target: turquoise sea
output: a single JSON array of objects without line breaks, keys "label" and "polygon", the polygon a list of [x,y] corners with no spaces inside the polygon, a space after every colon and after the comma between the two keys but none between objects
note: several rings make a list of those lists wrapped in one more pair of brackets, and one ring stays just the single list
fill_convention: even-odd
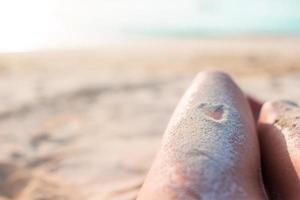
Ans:
[{"label": "turquoise sea", "polygon": [[155,1],[144,7],[143,11],[137,9],[136,14],[140,11],[136,19],[129,20],[123,28],[130,32],[137,32],[147,34],[155,33],[169,35],[218,35],[229,35],[252,34],[296,34],[300,33],[300,0],[254,0],[250,1],[244,0],[187,0],[183,1],[175,0],[161,3],[165,1]]},{"label": "turquoise sea", "polygon": [[199,0],[114,0],[100,1],[102,0],[72,1],[64,0],[65,6],[70,5],[73,10],[66,11],[64,6],[58,8],[58,12],[62,19],[63,23],[73,26],[80,33],[83,27],[92,34],[118,33],[129,34],[135,33],[142,34],[187,35],[197,35],[250,34],[298,34],[300,31],[300,0]]},{"label": "turquoise sea", "polygon": [[298,35],[300,31],[300,0],[294,0],[181,0],[60,0],[30,0],[24,1],[18,0],[0,1],[0,51],[18,51],[42,48],[71,47],[98,45],[109,38],[123,38],[134,36],[174,36],[178,37],[201,36],[274,35]]}]

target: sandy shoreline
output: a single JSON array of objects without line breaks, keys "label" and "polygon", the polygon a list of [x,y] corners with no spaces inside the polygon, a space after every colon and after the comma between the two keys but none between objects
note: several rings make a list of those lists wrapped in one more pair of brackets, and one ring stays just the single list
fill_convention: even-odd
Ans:
[{"label": "sandy shoreline", "polygon": [[47,199],[133,199],[148,169],[167,123],[179,99],[197,72],[204,69],[213,68],[229,72],[247,93],[259,99],[269,99],[286,98],[300,102],[300,55],[300,38],[248,39],[216,39],[156,40],[106,48],[71,50],[43,51],[30,53],[0,54],[0,125],[1,129],[0,144],[0,173],[1,177],[0,192],[4,199],[38,199],[43,196]]}]

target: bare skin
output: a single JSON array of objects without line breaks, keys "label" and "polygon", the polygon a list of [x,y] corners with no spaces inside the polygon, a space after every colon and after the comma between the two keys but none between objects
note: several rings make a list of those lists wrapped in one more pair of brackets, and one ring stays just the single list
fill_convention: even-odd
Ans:
[{"label": "bare skin", "polygon": [[232,200],[237,199],[266,199],[264,189],[261,178],[259,145],[254,121],[252,113],[246,98],[229,76],[221,72],[210,71],[199,74],[191,86],[182,99],[171,119],[163,138],[161,147],[141,190],[137,200],[152,200],[156,199],[171,200],[193,200],[220,199],[224,200],[228,199]]},{"label": "bare skin", "polygon": [[259,119],[258,125],[259,135],[261,147],[261,151],[265,184],[267,186],[271,199],[295,200],[300,198],[300,183],[299,179],[300,175],[300,107],[294,103],[285,101],[278,101],[276,102],[268,102],[263,105]]}]

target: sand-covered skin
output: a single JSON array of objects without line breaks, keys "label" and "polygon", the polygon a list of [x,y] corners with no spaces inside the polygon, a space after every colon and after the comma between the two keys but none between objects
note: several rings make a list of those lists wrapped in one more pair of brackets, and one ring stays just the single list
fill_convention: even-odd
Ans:
[{"label": "sand-covered skin", "polygon": [[282,136],[284,136],[286,144],[288,148],[293,149],[292,153],[297,150],[300,151],[300,107],[295,103],[294,102],[285,100],[286,101],[280,101],[270,102],[269,104],[272,108],[273,112],[270,112],[270,117],[269,117],[272,122],[273,125],[281,131]]},{"label": "sand-covered skin", "polygon": [[282,130],[282,129],[286,129],[290,131],[299,131],[300,127],[300,108],[296,103],[288,101],[277,101],[279,102],[274,102],[273,105],[277,110],[278,108],[278,114],[274,122],[275,125]]},{"label": "sand-covered skin", "polygon": [[196,200],[201,199],[205,200],[216,199],[264,199],[260,169],[260,160],[258,148],[258,140],[255,130],[254,123],[249,106],[243,94],[231,79],[226,74],[213,71],[208,71],[199,74],[185,94],[172,117],[162,140],[162,146],[147,177],[144,185],[140,193],[139,200],[147,200],[159,198],[168,199],[191,199]]},{"label": "sand-covered skin", "polygon": [[265,183],[271,199],[298,199],[300,194],[300,184],[299,180],[300,170],[300,161],[299,157],[300,149],[300,108],[296,103],[289,101],[272,101],[266,103],[263,105],[259,119],[258,128],[260,138],[262,161]]},{"label": "sand-covered skin", "polygon": [[[183,111],[177,110],[174,116],[180,120],[177,125],[169,125],[167,132],[172,132],[164,138],[165,143],[173,146],[163,146],[162,151],[174,156],[174,161],[170,161],[171,166],[166,166],[166,168],[172,167],[177,168],[176,162],[187,163],[188,170],[180,172],[170,172],[173,173],[184,173],[187,179],[191,178],[193,183],[197,177],[196,174],[204,174],[198,182],[202,182],[201,186],[187,183],[185,187],[190,187],[192,191],[197,191],[197,195],[194,195],[196,199],[232,199],[234,194],[238,194],[245,198],[244,191],[237,183],[233,176],[227,176],[235,167],[235,163],[240,159],[236,148],[246,141],[246,136],[235,130],[246,132],[240,120],[240,113],[234,108],[232,100],[229,96],[220,97],[224,88],[219,88],[213,92],[220,95],[215,98],[206,99],[207,95],[195,86],[191,88],[186,96],[190,99],[183,99],[180,107]],[[215,89],[209,82],[205,86]],[[178,199],[183,199],[188,198],[188,196],[179,196]],[[191,96],[199,96],[194,99]],[[221,193],[217,191],[225,190]]]},{"label": "sand-covered skin", "polygon": [[151,164],[165,128],[178,101],[196,74],[203,69],[212,68],[223,70],[230,73],[244,90],[260,99],[282,98],[300,101],[300,96],[298,92],[300,81],[299,75],[300,69],[300,38],[248,39],[236,39],[219,39],[155,40],[133,45],[126,44],[121,47],[63,51],[45,51],[33,53],[0,54],[0,159],[1,163],[0,174],[8,173],[5,166],[15,166],[11,177],[20,177],[22,185],[10,178],[0,179],[0,198],[11,199],[34,200],[38,199],[37,195],[65,195],[65,199],[74,199],[78,198],[92,200],[130,200],[134,199]]},{"label": "sand-covered skin", "polygon": [[273,120],[273,125],[279,129],[286,142],[287,150],[292,154],[293,154],[297,155],[300,151],[300,107],[296,103],[289,101],[274,101],[276,102],[271,102],[270,105],[272,105],[272,109],[274,110],[271,116],[269,117]]}]

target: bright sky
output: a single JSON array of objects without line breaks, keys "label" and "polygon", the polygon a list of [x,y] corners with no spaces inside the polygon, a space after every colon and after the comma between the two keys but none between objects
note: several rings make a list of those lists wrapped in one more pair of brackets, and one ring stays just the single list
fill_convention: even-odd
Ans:
[{"label": "bright sky", "polygon": [[51,10],[54,6],[49,3],[52,1],[45,1],[23,0],[15,1],[17,0],[0,0],[0,51],[24,51],[29,50],[43,46],[52,37],[48,37],[52,34],[59,34],[58,30],[60,25],[54,15],[52,15]]},{"label": "bright sky", "polygon": [[0,0],[0,52],[17,51],[27,51],[42,48],[71,47],[96,45],[110,37],[119,36],[130,33],[164,34],[199,33],[226,33],[257,32],[261,31],[270,32],[300,32],[300,0],[237,0]]}]

